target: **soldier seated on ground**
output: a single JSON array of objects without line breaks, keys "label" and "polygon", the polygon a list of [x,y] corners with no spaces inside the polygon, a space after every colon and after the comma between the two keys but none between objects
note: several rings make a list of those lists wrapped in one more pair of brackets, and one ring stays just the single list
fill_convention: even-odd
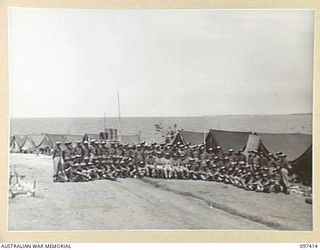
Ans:
[{"label": "soldier seated on ground", "polygon": [[240,179],[241,169],[240,172],[238,167],[235,167],[230,176],[231,184],[235,186],[239,186],[238,185]]},{"label": "soldier seated on ground", "polygon": [[174,166],[173,165],[173,170],[175,174],[174,178],[177,179],[183,179],[183,173],[182,166],[180,166],[180,162],[178,165]]},{"label": "soldier seated on ground", "polygon": [[159,151],[158,150],[157,155],[155,158],[155,167],[153,175],[154,178],[164,178],[164,160],[163,155],[161,151]]},{"label": "soldier seated on ground", "polygon": [[206,181],[210,181],[212,180],[212,176],[210,172],[209,171],[210,160],[208,159],[205,166],[201,166],[199,170],[200,173],[199,174],[200,179]]},{"label": "soldier seated on ground", "polygon": [[120,171],[118,168],[117,163],[116,165],[114,158],[113,160],[113,156],[108,162],[108,168],[110,169],[111,173],[114,178],[118,178],[119,177]]},{"label": "soldier seated on ground", "polygon": [[268,178],[268,174],[264,173],[262,176],[261,183],[263,187],[263,192],[270,193],[271,193],[271,189],[273,184],[271,180],[271,179]]},{"label": "soldier seated on ground", "polygon": [[76,170],[76,173],[79,177],[79,181],[87,181],[91,180],[91,178],[87,171],[86,167],[86,163],[84,162],[82,162],[78,167]]},{"label": "soldier seated on ground", "polygon": [[172,171],[171,164],[170,154],[169,153],[165,153],[164,166],[164,173],[165,179],[170,179],[172,175]]},{"label": "soldier seated on ground", "polygon": [[126,158],[122,158],[120,162],[120,166],[123,179],[124,178],[125,178],[129,177],[130,173],[130,169],[126,163],[127,158],[126,160]]},{"label": "soldier seated on ground", "polygon": [[211,173],[212,179],[211,177],[212,181],[218,181],[219,171],[219,169],[217,165],[215,164],[213,164],[211,170],[208,171]]},{"label": "soldier seated on ground", "polygon": [[260,178],[259,173],[255,173],[254,177],[253,175],[253,180],[251,184],[253,188],[253,190],[257,192],[261,192],[263,190],[263,186],[262,186]]},{"label": "soldier seated on ground", "polygon": [[272,179],[273,183],[273,185],[271,187],[271,192],[277,193],[281,192],[281,186],[278,180],[274,179]]},{"label": "soldier seated on ground", "polygon": [[134,176],[134,178],[142,178],[144,177],[146,173],[145,164],[143,161],[140,161],[139,166],[138,164],[137,170]]},{"label": "soldier seated on ground", "polygon": [[249,191],[253,191],[254,189],[253,185],[254,181],[253,171],[252,173],[251,168],[245,177],[245,187],[244,189]]},{"label": "soldier seated on ground", "polygon": [[[230,148],[228,156],[223,154],[220,146],[214,150],[210,147],[206,152],[204,144],[200,144],[196,146],[184,145],[181,143],[171,146],[167,144],[160,144],[153,143],[150,145],[143,143],[131,147],[126,144],[116,146],[114,143],[111,147],[106,147],[104,141],[99,141],[91,140],[89,144],[86,140],[82,145],[79,141],[73,149],[70,142],[65,143],[67,149],[61,150],[59,141],[54,151],[54,172],[56,181],[86,181],[100,179],[109,179],[114,180],[118,176],[123,178],[128,177],[138,177],[145,176],[154,178],[208,180],[219,181],[249,190],[254,190],[258,192],[278,192],[282,190],[286,193],[292,179],[289,175],[289,165],[286,159],[286,155],[279,151],[276,155],[270,154],[266,155],[256,150],[249,150],[248,163],[246,165],[246,159],[241,149],[236,155]],[[112,157],[108,156],[110,151],[112,152]],[[142,167],[141,162],[145,165]]]},{"label": "soldier seated on ground", "polygon": [[244,177],[246,173],[246,172],[243,171],[243,173],[241,169],[239,169],[236,174],[234,178],[234,185],[240,188],[244,188],[245,184],[244,183]]},{"label": "soldier seated on ground", "polygon": [[187,163],[184,161],[181,166],[182,174],[182,178],[185,179],[189,179],[189,174],[188,163]]},{"label": "soldier seated on ground", "polygon": [[94,166],[96,166],[96,170],[99,177],[99,179],[107,179],[106,176],[106,170],[105,166],[107,161],[104,159],[102,159],[99,163]]},{"label": "soldier seated on ground", "polygon": [[99,179],[99,178],[95,170],[93,162],[89,162],[87,166],[87,172],[90,177],[90,180],[95,180]]},{"label": "soldier seated on ground", "polygon": [[177,179],[177,169],[180,173],[180,160],[178,159],[178,155],[179,154],[175,153],[174,152],[173,157],[171,160],[171,164],[170,162],[171,168],[171,175],[170,177],[174,179]]},{"label": "soldier seated on ground", "polygon": [[200,179],[199,178],[199,166],[200,160],[197,158],[193,158],[193,160],[191,162],[191,169],[190,173],[191,179],[196,180]]},{"label": "soldier seated on ground", "polygon": [[224,182],[225,178],[226,171],[225,166],[221,166],[219,169],[218,177],[217,181],[220,182]]},{"label": "soldier seated on ground", "polygon": [[213,181],[213,173],[216,172],[216,167],[217,166],[213,165],[212,160],[208,159],[206,162],[205,172],[206,170],[206,172],[209,176],[207,180],[212,181]]},{"label": "soldier seated on ground", "polygon": [[146,176],[151,177],[155,167],[155,161],[154,157],[151,152],[147,155],[146,162]]},{"label": "soldier seated on ground", "polygon": [[75,163],[73,164],[72,162],[70,171],[69,176],[69,182],[77,182],[81,181],[82,178],[81,175],[79,175],[78,171],[80,171],[79,168],[80,164],[79,163]]},{"label": "soldier seated on ground", "polygon": [[64,167],[64,171],[65,175],[67,178],[68,181],[70,177],[71,166],[72,162],[72,159],[68,158],[65,159]]}]

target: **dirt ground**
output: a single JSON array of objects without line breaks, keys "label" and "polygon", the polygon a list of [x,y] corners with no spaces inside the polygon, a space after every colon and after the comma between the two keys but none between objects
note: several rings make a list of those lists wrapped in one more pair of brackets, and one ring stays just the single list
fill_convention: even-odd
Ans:
[{"label": "dirt ground", "polygon": [[115,182],[104,180],[80,183],[52,183],[52,162],[51,157],[22,154],[11,154],[10,165],[14,167],[20,175],[26,175],[25,182],[37,181],[36,197],[29,197],[22,195],[9,199],[8,226],[8,231],[77,230],[130,230],[155,229],[164,230],[168,229],[193,230],[205,229],[226,230],[300,230],[307,231],[312,230],[312,206],[304,202],[304,197],[300,194],[268,194],[251,192],[236,188],[232,186],[214,182],[174,180],[163,180],[147,178],[141,179],[119,179]]}]

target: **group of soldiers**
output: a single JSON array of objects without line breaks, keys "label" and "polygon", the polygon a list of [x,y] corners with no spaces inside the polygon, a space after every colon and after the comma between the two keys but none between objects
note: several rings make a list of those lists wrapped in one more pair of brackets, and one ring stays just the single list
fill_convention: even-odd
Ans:
[{"label": "group of soldiers", "polygon": [[75,182],[90,181],[103,179],[115,181],[118,178],[139,178],[148,177],[153,178],[212,181],[223,182],[227,184],[231,184],[240,188],[260,192],[281,192],[288,193],[290,165],[286,159],[286,155],[281,152],[265,154],[256,150],[250,150],[246,156],[241,149],[236,152],[230,148],[226,154],[220,146],[213,148],[207,148],[204,144],[193,146],[189,144],[185,145],[179,142],[173,145],[167,143],[159,144],[155,143],[149,144],[143,142],[136,145],[121,144],[121,143],[91,140],[82,142],[78,141],[75,146],[70,142],[64,142],[65,147],[62,149],[61,142],[56,142],[56,146],[53,150],[54,175],[53,177],[55,182]]}]

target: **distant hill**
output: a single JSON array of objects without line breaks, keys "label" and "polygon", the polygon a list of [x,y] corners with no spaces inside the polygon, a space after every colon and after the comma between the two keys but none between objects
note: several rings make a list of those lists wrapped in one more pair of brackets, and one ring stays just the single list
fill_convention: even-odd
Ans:
[{"label": "distant hill", "polygon": [[204,115],[201,117],[211,117],[220,116],[218,117],[225,116],[286,116],[291,115],[289,116],[295,115],[293,116],[304,115],[311,115],[314,113],[290,113],[288,114],[229,114],[221,115],[223,114],[217,115]]}]

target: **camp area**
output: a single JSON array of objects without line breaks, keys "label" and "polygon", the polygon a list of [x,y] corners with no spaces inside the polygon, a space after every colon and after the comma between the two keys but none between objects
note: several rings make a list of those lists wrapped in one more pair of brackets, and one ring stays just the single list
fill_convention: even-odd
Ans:
[{"label": "camp area", "polygon": [[285,153],[287,156],[287,160],[292,164],[293,172],[297,174],[301,180],[308,181],[311,185],[312,175],[312,134],[292,133],[274,133],[243,131],[232,131],[211,129],[207,132],[199,132],[179,130],[172,142],[172,144],[180,144],[194,146],[201,144],[205,145],[206,149],[221,147],[223,152],[228,152],[228,150],[232,149],[236,152],[243,149],[245,155],[248,155],[249,150],[255,150],[264,152],[264,154],[275,154],[279,152]]},{"label": "camp area", "polygon": [[[211,129],[206,132],[178,130],[172,140],[165,145],[182,145],[192,147],[204,145],[207,150],[211,148],[214,150],[219,146],[225,154],[232,148],[235,152],[242,150],[247,157],[249,151],[256,150],[265,154],[270,154],[274,155],[278,152],[286,153],[288,162],[292,165],[293,171],[298,177],[298,180],[311,185],[312,177],[312,135],[299,133],[273,133],[245,131],[234,131]],[[50,134],[12,135],[10,138],[10,152],[15,153],[25,153],[50,154],[57,141],[61,142],[63,148],[65,142],[71,142],[74,146],[76,142],[93,141],[108,141],[116,142],[120,145],[138,145],[141,141],[140,133],[127,135],[119,135],[116,129],[106,129],[105,132],[87,133],[83,135],[67,134]]]},{"label": "camp area", "polygon": [[116,141],[125,144],[136,144],[140,142],[140,134],[125,134],[118,137],[117,133],[117,129],[106,129],[105,132],[94,133],[76,134],[58,134],[44,133],[40,134],[20,135],[11,135],[10,137],[9,148],[11,153],[36,153],[45,154],[49,155],[57,142],[61,142],[63,148],[65,142],[70,142],[75,146],[77,142],[81,142],[94,140],[98,141],[101,140],[109,142],[114,142]]},{"label": "camp area", "polygon": [[25,181],[31,183],[37,179],[37,188],[35,197],[18,196],[9,202],[8,231],[75,230],[199,230],[277,230],[308,231],[313,229],[312,214],[312,205],[305,203],[305,197],[300,194],[293,193],[289,196],[282,193],[270,194],[252,192],[219,182],[188,180],[171,180],[148,178],[137,179],[131,178],[120,178],[116,181],[99,180],[92,182],[76,182],[56,183],[52,182],[52,158],[45,155],[25,154],[17,154],[13,153],[10,157],[11,165],[15,165],[18,173],[26,176]]},{"label": "camp area", "polygon": [[[276,230],[309,231],[313,229],[312,212],[312,135],[297,133],[262,133],[247,131],[232,131],[211,129],[205,132],[178,130],[171,142],[149,143],[140,140],[140,134],[122,135],[117,134],[116,140],[108,140],[109,135],[98,133],[87,133],[83,135],[61,134],[51,134],[20,136],[12,136],[10,140],[10,164],[20,175],[25,176],[24,182],[29,184],[32,196],[17,194],[9,200],[9,212],[8,229],[14,231],[37,230],[129,230],[136,229],[155,230],[182,229],[197,230],[202,229],[225,230]],[[269,162],[280,162],[284,154],[287,158],[286,162],[290,165],[290,182],[286,190],[276,179],[283,167],[269,168]],[[52,178],[54,164],[59,147],[65,158],[61,170]],[[250,155],[268,157],[268,164],[256,167],[249,162]],[[36,191],[31,187],[32,183],[37,183]],[[77,149],[82,149],[78,155]],[[72,158],[66,158],[67,153]],[[249,177],[250,182],[244,181]],[[244,161],[239,159],[244,156]]]}]

